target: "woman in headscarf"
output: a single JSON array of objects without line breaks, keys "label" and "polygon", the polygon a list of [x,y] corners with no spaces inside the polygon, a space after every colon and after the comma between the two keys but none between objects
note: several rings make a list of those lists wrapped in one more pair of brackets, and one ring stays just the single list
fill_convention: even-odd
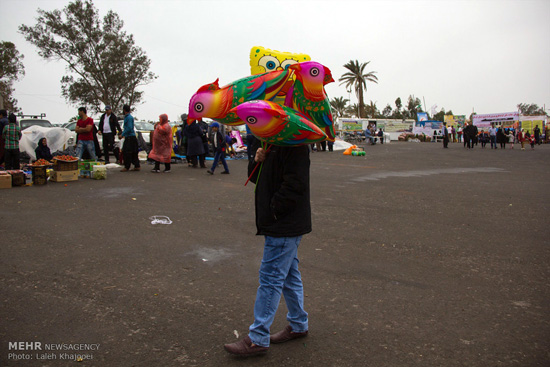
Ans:
[{"label": "woman in headscarf", "polygon": [[156,173],[160,173],[160,163],[165,163],[165,168],[164,173],[170,173],[170,167],[172,148],[172,129],[168,121],[168,117],[165,113],[159,116],[159,122],[156,123],[153,135],[152,145],[152,149],[149,154],[149,158],[155,161],[155,166],[152,172]]},{"label": "woman in headscarf", "polygon": [[37,148],[35,149],[36,159],[36,160],[43,159],[48,160],[48,161],[53,159],[50,149],[47,145],[47,139],[44,137],[39,140]]}]

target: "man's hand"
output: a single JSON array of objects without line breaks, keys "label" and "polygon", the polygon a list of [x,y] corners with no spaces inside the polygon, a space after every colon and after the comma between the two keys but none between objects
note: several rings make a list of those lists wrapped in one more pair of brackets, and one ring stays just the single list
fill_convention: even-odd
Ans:
[{"label": "man's hand", "polygon": [[98,135],[102,135],[102,132],[100,131],[97,132]]},{"label": "man's hand", "polygon": [[265,161],[267,154],[265,150],[261,148],[258,148],[257,152],[256,150],[255,161],[256,162],[260,163],[264,161]]}]

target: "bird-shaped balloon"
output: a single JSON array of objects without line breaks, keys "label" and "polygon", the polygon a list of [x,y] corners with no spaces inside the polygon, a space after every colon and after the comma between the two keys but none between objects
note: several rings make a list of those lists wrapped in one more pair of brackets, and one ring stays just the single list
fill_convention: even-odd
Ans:
[{"label": "bird-shaped balloon", "polygon": [[281,106],[271,101],[266,101],[256,100],[243,103],[233,108],[229,111],[234,113],[242,120],[243,120],[257,138],[269,144],[280,146],[295,146],[314,143],[324,141],[327,137],[325,133],[300,113],[293,109],[285,106]]},{"label": "bird-shaped balloon", "polygon": [[301,63],[290,65],[289,69],[294,71],[296,78],[294,85],[287,95],[285,105],[293,108],[300,112],[324,131],[330,141],[334,141],[335,137],[334,133],[333,120],[329,99],[324,90],[324,85],[334,82],[331,72],[328,68],[317,62],[311,61],[307,61]]},{"label": "bird-shaped balloon", "polygon": [[188,123],[204,117],[213,119],[227,125],[241,125],[245,123],[229,111],[234,107],[244,102],[254,100],[269,100],[275,97],[284,86],[292,72],[289,70],[279,70],[257,75],[250,76],[240,79],[220,88],[218,84],[218,79],[213,83],[202,86],[191,98],[189,106]]}]

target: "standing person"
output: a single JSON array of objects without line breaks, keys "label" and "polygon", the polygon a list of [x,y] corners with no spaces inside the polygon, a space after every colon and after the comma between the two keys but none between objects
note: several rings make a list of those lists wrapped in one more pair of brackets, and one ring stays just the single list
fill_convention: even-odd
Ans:
[{"label": "standing person", "polygon": [[208,174],[213,175],[220,159],[225,169],[221,174],[229,174],[229,170],[225,158],[225,152],[227,143],[225,137],[219,131],[219,123],[214,122],[210,125],[211,127],[210,142],[212,144],[214,153],[214,159],[213,163],[212,168],[207,171]]},{"label": "standing person", "polygon": [[187,156],[190,157],[193,168],[197,168],[197,157],[199,157],[200,163],[201,168],[206,168],[204,160],[205,160],[205,154],[203,141],[202,136],[203,136],[203,132],[196,120],[186,127],[185,134],[187,138]]},{"label": "standing person", "polygon": [[[117,118],[112,112],[111,108],[108,104],[105,108],[105,112],[100,118],[99,129],[98,134],[103,136],[102,137],[103,152],[105,159],[105,164],[110,164],[109,151],[114,151],[115,134],[120,135],[122,131]],[[119,161],[118,160],[115,156],[115,160]]]},{"label": "standing person", "polygon": [[538,145],[540,145],[540,141],[541,131],[538,126],[537,124],[536,127],[534,129],[534,135],[535,143]]},{"label": "standing person", "polygon": [[458,143],[462,142],[462,138],[463,130],[462,126],[459,126],[457,134],[457,139]]},{"label": "standing person", "polygon": [[93,129],[94,127],[93,119],[87,116],[87,111],[85,107],[80,107],[78,110],[79,119],[76,124],[75,131],[77,134],[77,141],[76,154],[79,159],[82,159],[83,152],[86,151],[90,154],[90,159],[95,161],[97,158],[95,150]]},{"label": "standing person", "polygon": [[[204,150],[203,157],[198,157],[204,162],[205,158],[210,155],[209,154],[209,149],[208,138],[207,138],[209,127],[207,123],[202,120],[202,118],[200,118],[197,122],[201,128],[202,132],[201,137],[203,144]],[[206,168],[206,166],[201,164],[201,168]]]},{"label": "standing person", "polygon": [[531,146],[532,150],[534,150],[535,145],[536,141],[534,135],[530,135],[529,138],[529,142]]},{"label": "standing person", "polygon": [[503,127],[501,125],[497,131],[496,139],[499,144],[501,149],[505,149],[507,138]]},{"label": "standing person", "polygon": [[329,152],[333,152],[334,142],[333,142],[329,140],[327,142],[328,150]]},{"label": "standing person", "polygon": [[482,129],[480,133],[480,137],[479,138],[481,143],[481,147],[484,149],[488,140],[488,136],[487,132],[486,132]]},{"label": "standing person", "polygon": [[49,161],[53,159],[50,149],[47,144],[47,139],[44,137],[39,140],[36,150],[35,148],[35,150],[36,160],[43,159],[44,159]]},{"label": "standing person", "polygon": [[138,156],[138,142],[134,126],[134,119],[130,112],[130,105],[124,105],[123,108],[124,118],[123,129],[120,138],[124,137],[124,141],[122,150],[125,169],[124,167],[120,172],[126,172],[130,170],[131,164],[135,165],[132,171],[140,171],[140,164]]},{"label": "standing person", "polygon": [[2,133],[5,126],[9,125],[7,110],[1,109],[0,112],[0,163],[1,165],[4,161],[5,147],[5,142],[4,138],[3,133]]},{"label": "standing person", "polygon": [[188,154],[187,155],[188,139],[186,135],[186,131],[188,126],[187,122],[187,114],[182,114],[181,116],[182,120],[181,131],[181,138],[182,154],[184,155],[188,165],[190,167],[192,166],[192,162]]},{"label": "standing person", "polygon": [[445,122],[443,122],[443,127],[442,131],[443,139],[443,148],[448,148],[449,138],[449,133]]},{"label": "standing person", "polygon": [[494,145],[494,149],[497,149],[496,138],[497,133],[497,129],[495,128],[494,123],[491,123],[491,127],[489,129],[489,136],[491,147],[492,150]]},{"label": "standing person", "polygon": [[457,142],[456,135],[456,130],[454,126],[451,126],[451,130],[452,142],[455,143]]},{"label": "standing person", "polygon": [[472,131],[471,135],[472,139],[471,147],[474,148],[474,144],[477,145],[478,143],[478,130],[477,126],[472,123],[471,127]]},{"label": "standing person", "polygon": [[[304,297],[302,280],[298,265],[297,252],[302,236],[312,231],[309,180],[310,159],[307,146],[289,147],[272,146],[268,154],[264,149],[258,148],[255,155],[256,162],[263,162],[263,168],[259,177],[257,169],[251,180],[256,183],[255,204],[257,234],[265,236],[264,253],[259,272],[260,282],[254,307],[254,323],[250,326],[248,336],[238,342],[224,345],[225,350],[234,355],[245,356],[267,353],[270,343],[280,343],[307,336],[308,332],[308,315],[304,308]],[[281,332],[270,335],[270,328],[279,304],[282,292],[288,309],[287,319],[289,323]],[[255,162],[249,163],[249,174],[255,167]]]},{"label": "standing person", "polygon": [[155,165],[152,171],[154,173],[160,173],[160,164],[161,162],[165,164],[165,168],[164,173],[169,173],[171,170],[172,138],[172,129],[168,121],[168,117],[165,113],[159,116],[159,121],[153,126],[155,127],[152,142],[152,149],[149,154],[149,158],[155,161]]},{"label": "standing person", "polygon": [[3,128],[2,135],[4,139],[5,143],[5,167],[7,171],[11,169],[16,170],[20,170],[20,160],[19,141],[22,135],[20,127],[17,124],[17,119],[15,115],[11,113],[8,118],[8,124]]},{"label": "standing person", "polygon": [[471,124],[465,124],[464,130],[463,131],[464,147],[470,149],[471,134],[472,132],[471,128]]},{"label": "standing person", "polygon": [[525,142],[524,129],[521,129],[521,131],[518,127],[518,132],[517,137],[518,141],[521,145],[521,149],[522,151],[525,150],[524,145]]},{"label": "standing person", "polygon": [[383,144],[384,140],[383,132],[381,128],[380,128],[377,134],[380,140],[380,143]]}]

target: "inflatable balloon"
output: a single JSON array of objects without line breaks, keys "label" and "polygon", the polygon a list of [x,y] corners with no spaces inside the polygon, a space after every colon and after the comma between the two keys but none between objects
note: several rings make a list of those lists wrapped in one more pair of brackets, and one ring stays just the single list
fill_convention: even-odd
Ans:
[{"label": "inflatable balloon", "polygon": [[188,121],[189,124],[196,120],[204,117],[213,119],[227,125],[242,125],[244,122],[235,115],[229,113],[230,109],[244,102],[254,100],[273,99],[285,85],[292,71],[288,70],[279,70],[267,73],[245,77],[220,88],[218,83],[218,79],[213,83],[202,86],[191,98],[189,106]]},{"label": "inflatable balloon", "polygon": [[[250,57],[251,74],[254,75],[276,70],[286,70],[292,65],[297,63],[311,60],[310,56],[305,54],[285,52],[281,52],[276,50],[271,50],[260,46],[256,46],[251,48]],[[272,101],[283,105],[288,91],[294,82],[294,78],[292,75],[286,84]]]},{"label": "inflatable balloon", "polygon": [[313,122],[325,132],[329,141],[335,141],[332,112],[329,99],[324,90],[324,85],[334,82],[331,72],[328,68],[319,63],[312,61],[308,61],[292,65],[288,68],[293,70],[296,78],[296,80],[286,96],[285,105],[294,108],[306,116],[309,120]]},{"label": "inflatable balloon", "polygon": [[251,48],[250,57],[251,74],[255,75],[276,70],[282,70],[286,69],[291,65],[299,62],[310,61],[311,59],[309,55],[271,50],[260,46],[256,46]]},{"label": "inflatable balloon", "polygon": [[243,103],[233,108],[230,112],[236,114],[239,118],[245,122],[255,136],[259,139],[269,144],[280,146],[295,146],[320,142],[327,138],[325,133],[303,115],[291,108],[285,106],[281,106],[271,101],[260,101],[256,100]]}]

